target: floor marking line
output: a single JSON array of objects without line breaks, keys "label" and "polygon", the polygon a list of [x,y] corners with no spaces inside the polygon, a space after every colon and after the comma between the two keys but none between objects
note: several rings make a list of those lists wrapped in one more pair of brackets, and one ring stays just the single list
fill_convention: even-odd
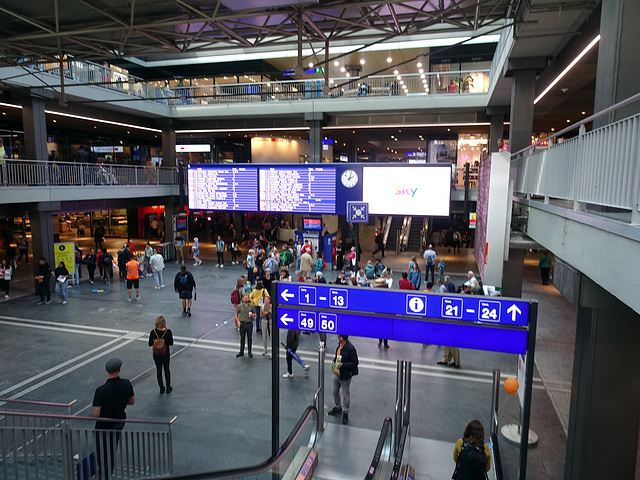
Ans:
[{"label": "floor marking line", "polygon": [[122,334],[129,332],[130,330],[111,329],[102,327],[98,327],[76,324],[71,324],[67,323],[50,321],[8,316],[0,315],[0,320],[4,320],[17,322],[19,326],[20,325],[28,324],[47,325],[52,325],[56,326],[65,327],[73,326],[79,329],[91,330],[107,332],[112,332]]},{"label": "floor marking line", "polygon": [[81,354],[51,368],[10,387],[0,392],[0,396],[4,396],[8,393],[24,386],[50,374],[58,370],[74,363],[86,357],[94,354],[118,342],[121,338],[117,338],[86,352]]}]

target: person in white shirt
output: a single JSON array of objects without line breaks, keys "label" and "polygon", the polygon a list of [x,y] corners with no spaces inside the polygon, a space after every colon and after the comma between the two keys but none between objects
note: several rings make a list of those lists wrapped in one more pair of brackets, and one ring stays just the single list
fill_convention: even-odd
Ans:
[{"label": "person in white shirt", "polygon": [[165,267],[164,260],[161,254],[156,253],[150,257],[149,262],[153,275],[155,279],[156,283],[155,289],[159,289],[164,287],[163,278],[163,271]]},{"label": "person in white shirt", "polygon": [[469,271],[468,274],[468,278],[467,282],[464,283],[465,286],[469,286],[470,287],[472,292],[474,292],[478,285],[478,282],[474,275],[473,271]]},{"label": "person in white shirt", "polygon": [[425,261],[425,282],[429,282],[429,272],[431,272],[431,282],[435,284],[435,266],[437,258],[437,255],[431,243],[428,248],[423,254]]}]

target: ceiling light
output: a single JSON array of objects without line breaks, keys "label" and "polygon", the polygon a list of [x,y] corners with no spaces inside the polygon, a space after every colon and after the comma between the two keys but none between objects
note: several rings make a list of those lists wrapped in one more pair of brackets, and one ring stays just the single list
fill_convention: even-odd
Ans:
[{"label": "ceiling light", "polygon": [[399,73],[399,72],[397,69],[393,71],[394,75],[398,75]]},{"label": "ceiling light", "polygon": [[394,135],[391,135],[391,138],[394,138]]},{"label": "ceiling light", "polygon": [[314,66],[312,62],[311,62],[308,64],[309,68],[313,68],[313,66]]},{"label": "ceiling light", "polygon": [[332,80],[331,78],[329,81],[330,84],[333,84],[334,82],[333,78]]},{"label": "ceiling light", "polygon": [[347,79],[348,78],[350,77],[350,73],[348,71],[346,74]]},{"label": "ceiling light", "polygon": [[584,115],[586,114],[586,111],[582,111],[581,114]]},{"label": "ceiling light", "polygon": [[363,59],[361,59],[360,62],[361,65],[364,65],[365,64],[365,60]]},{"label": "ceiling light", "polygon": [[[57,120],[55,119],[53,119],[53,123],[57,123]],[[3,115],[6,115],[5,111],[4,113],[3,111]]]},{"label": "ceiling light", "polygon": [[421,68],[417,71],[421,74],[425,73],[423,72],[425,71]]},{"label": "ceiling light", "polygon": [[572,121],[569,119],[567,119],[566,122],[569,123]]},{"label": "ceiling light", "polygon": [[594,46],[600,41],[601,35],[599,34],[589,43],[581,53],[576,56],[574,60],[552,81],[534,101],[534,105],[538,103],[564,76],[579,62],[581,58],[585,56],[589,51]]},{"label": "ceiling light", "polygon": [[335,60],[337,61],[334,61],[334,66],[337,66],[335,67],[339,66],[339,61]]},{"label": "ceiling light", "polygon": [[421,68],[422,67],[422,63],[420,62],[418,62],[417,65],[418,68]]},{"label": "ceiling light", "polygon": [[555,128],[552,127],[550,130],[553,132],[555,131]]},{"label": "ceiling light", "polygon": [[447,131],[450,132],[451,131],[450,128],[447,128]]},{"label": "ceiling light", "polygon": [[403,78],[399,75],[398,74],[396,78],[398,79],[396,80],[400,80]]},{"label": "ceiling light", "polygon": [[393,61],[391,57],[387,57],[387,62],[390,63]]},{"label": "ceiling light", "polygon": [[405,82],[402,80],[400,81],[400,85],[404,85]]},{"label": "ceiling light", "polygon": [[341,67],[340,70],[340,71],[344,73],[346,71],[345,67]]},{"label": "ceiling light", "polygon": [[427,82],[426,78],[425,80],[424,78],[422,81],[423,84],[426,84]]},{"label": "ceiling light", "polygon": [[420,77],[421,79],[425,79],[425,75],[423,74],[421,74]]}]

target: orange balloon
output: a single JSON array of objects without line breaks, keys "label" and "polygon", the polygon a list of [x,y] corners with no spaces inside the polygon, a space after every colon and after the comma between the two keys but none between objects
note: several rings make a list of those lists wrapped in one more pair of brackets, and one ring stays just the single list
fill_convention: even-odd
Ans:
[{"label": "orange balloon", "polygon": [[516,393],[519,387],[519,384],[516,378],[510,377],[505,380],[504,384],[504,388],[506,392],[510,395]]}]

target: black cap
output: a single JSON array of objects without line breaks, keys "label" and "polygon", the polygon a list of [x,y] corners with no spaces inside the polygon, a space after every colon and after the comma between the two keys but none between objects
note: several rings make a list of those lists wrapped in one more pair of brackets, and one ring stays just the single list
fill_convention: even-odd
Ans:
[{"label": "black cap", "polygon": [[105,367],[107,372],[110,373],[114,373],[118,371],[121,368],[122,362],[120,359],[116,358],[111,358],[113,359],[108,360]]}]

